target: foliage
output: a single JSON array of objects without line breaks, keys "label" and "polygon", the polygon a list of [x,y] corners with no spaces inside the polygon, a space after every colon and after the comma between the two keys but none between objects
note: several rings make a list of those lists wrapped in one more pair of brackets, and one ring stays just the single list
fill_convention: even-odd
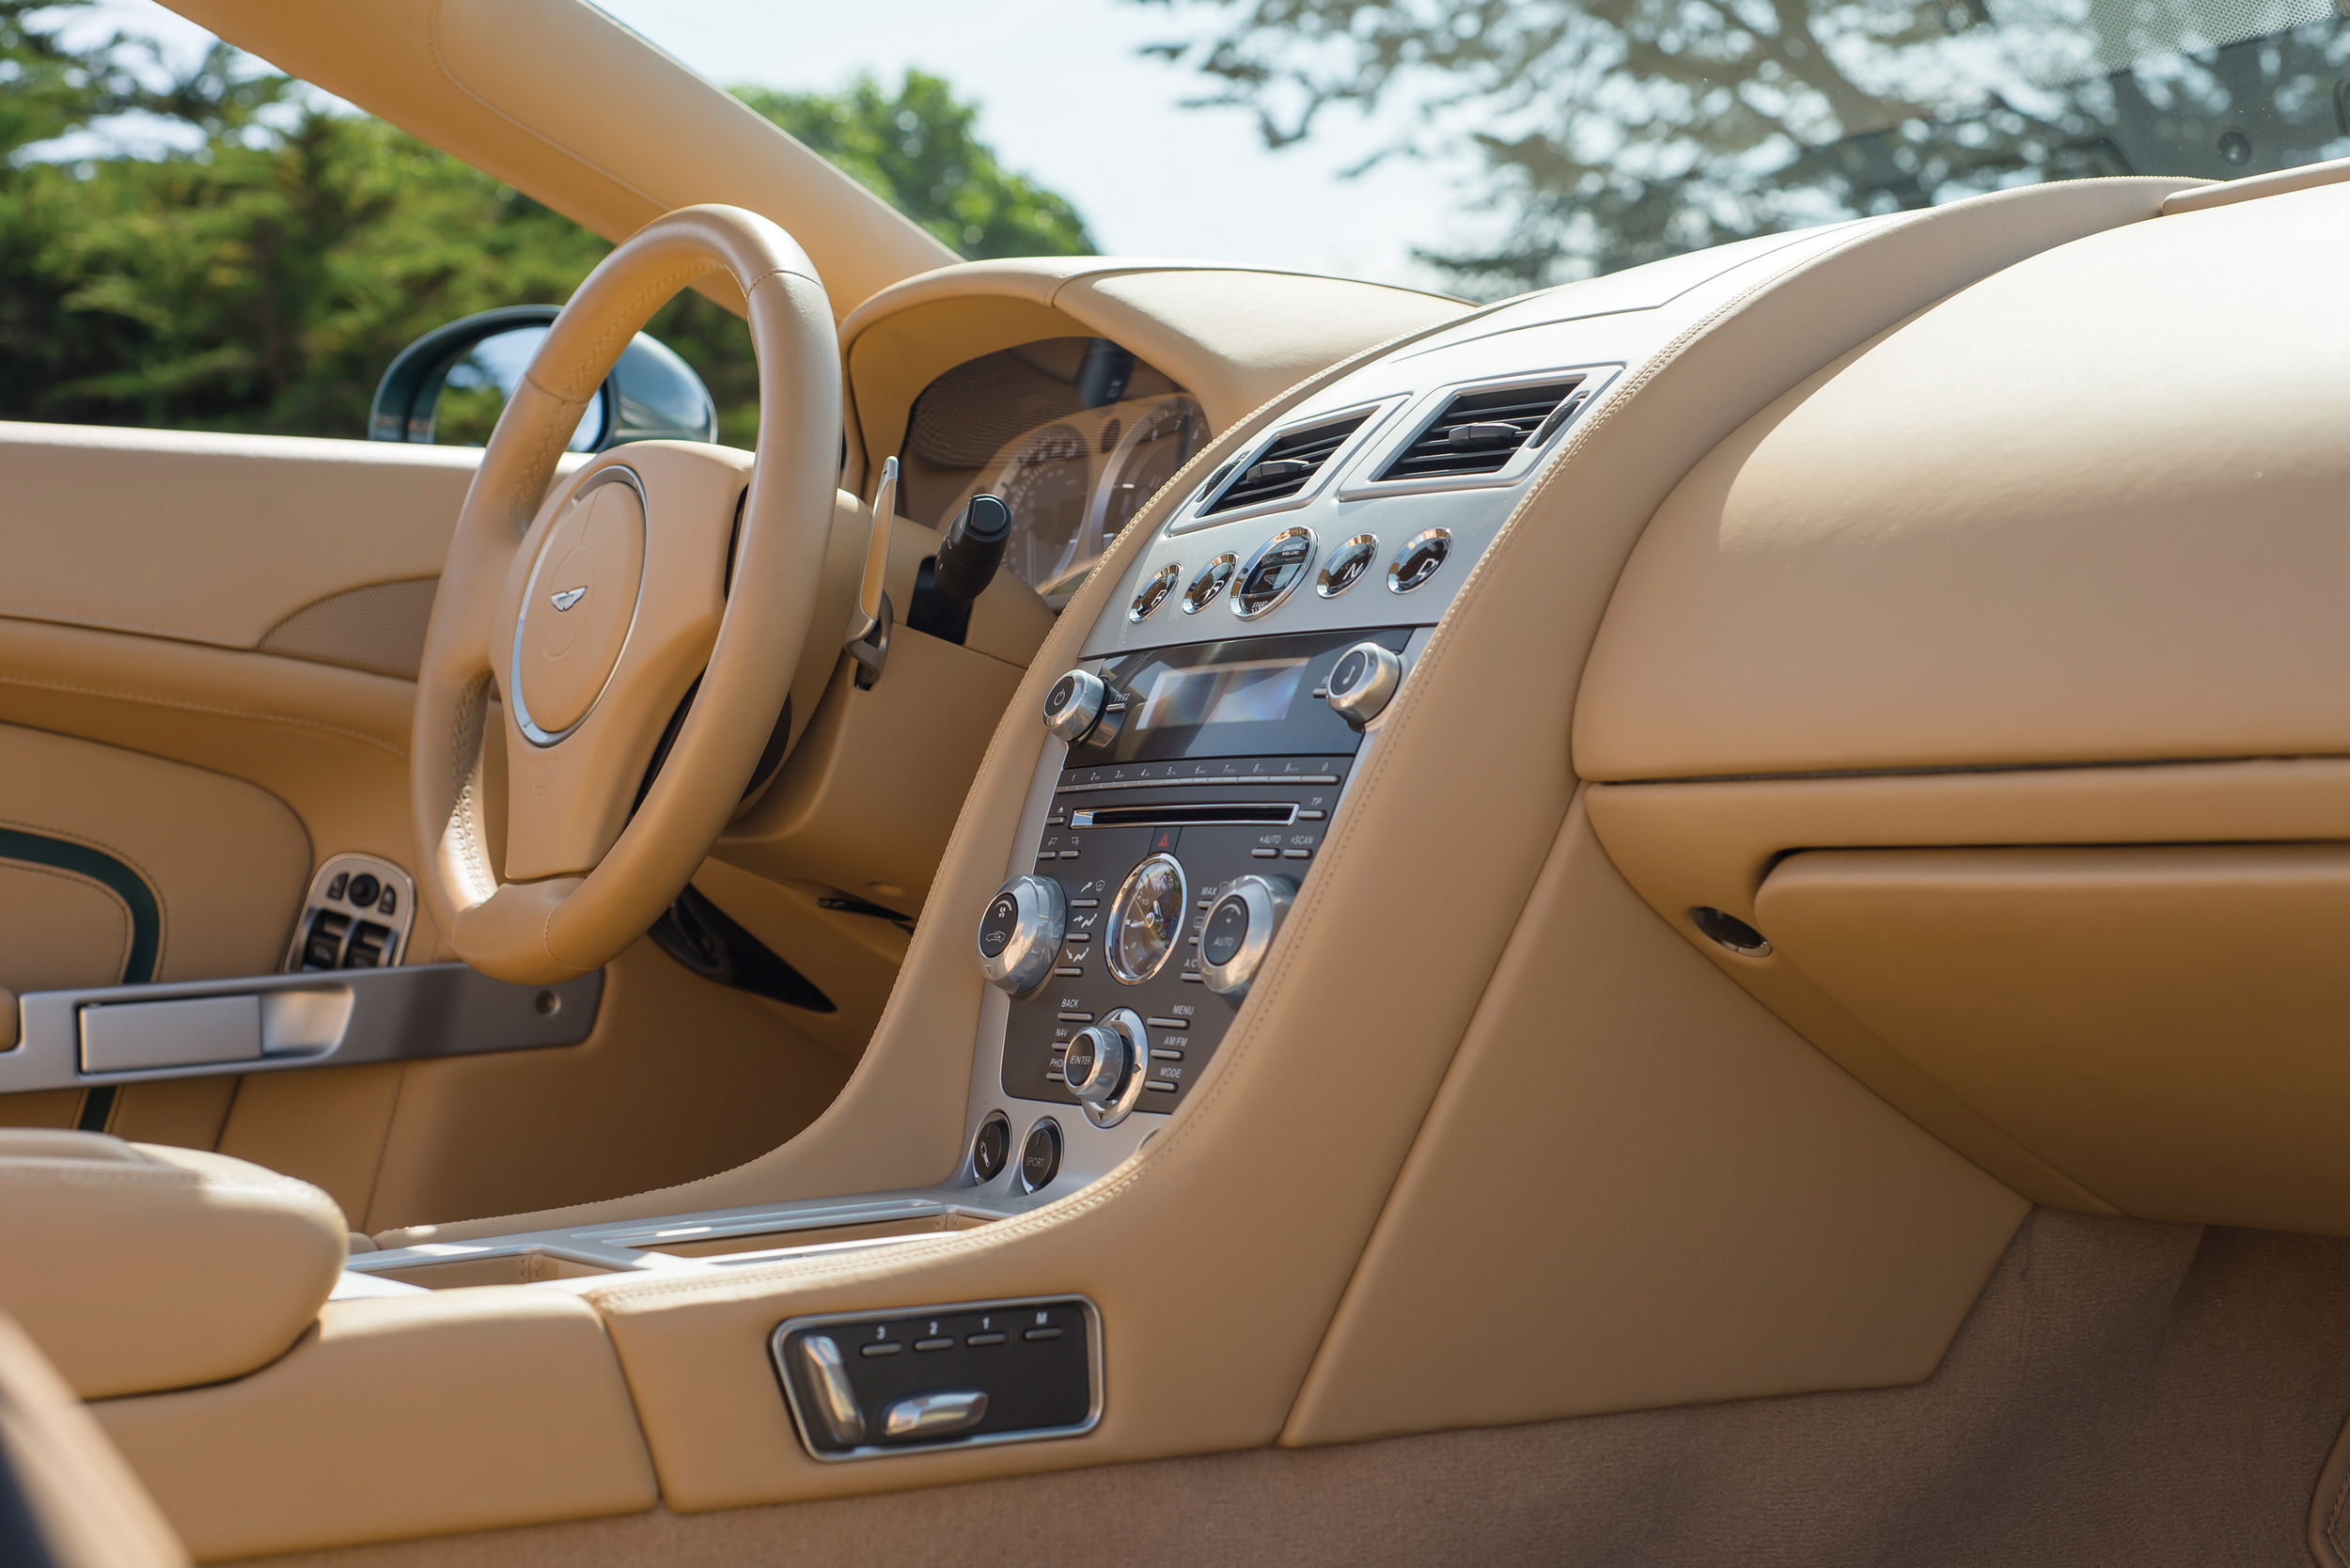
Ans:
[{"label": "foliage", "polygon": [[910,69],[893,94],[869,75],[860,76],[839,96],[791,94],[757,87],[738,87],[737,96],[886,200],[966,259],[1095,253],[1096,245],[1071,202],[1003,168],[976,133],[977,109],[956,100],[945,80]]},{"label": "foliage", "polygon": [[[610,246],[568,219],[380,120],[323,108],[290,78],[257,72],[224,44],[181,74],[164,71],[153,46],[120,37],[75,53],[58,39],[69,8],[0,0],[0,417],[357,437],[378,376],[401,346],[443,321],[499,305],[563,300]],[[845,167],[967,255],[1084,250],[1091,243],[1070,204],[1003,170],[974,134],[974,114],[935,79],[912,74],[894,96],[863,80],[838,97],[744,91],[755,107],[841,155]],[[756,425],[756,374],[744,324],[691,292],[668,305],[648,328],[697,367],[720,404],[722,439],[747,445]],[[138,152],[103,134],[119,116],[179,132],[179,149]],[[98,156],[60,157],[40,144],[102,137]]]},{"label": "foliage", "polygon": [[2218,48],[2195,36],[2201,11],[2166,0],[2107,6],[2056,0],[1184,0],[1184,15],[1213,19],[1205,35],[1151,51],[1192,65],[1212,86],[1201,102],[1247,108],[1270,147],[1322,133],[1332,110],[1375,111],[1410,128],[1367,148],[1366,165],[1386,156],[1473,153],[1482,169],[1480,202],[1500,223],[1491,243],[1428,246],[1419,253],[1474,293],[1512,291],[1759,233],[2048,179],[2130,172],[2232,176],[2325,155],[2350,126],[2331,89],[2350,51],[2338,24],[2294,27],[2311,12],[2293,0],[2249,0],[2228,19],[2243,39]]}]

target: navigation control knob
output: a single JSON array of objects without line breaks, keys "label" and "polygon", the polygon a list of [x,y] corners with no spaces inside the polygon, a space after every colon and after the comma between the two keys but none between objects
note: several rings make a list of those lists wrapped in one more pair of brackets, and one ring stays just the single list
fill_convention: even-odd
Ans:
[{"label": "navigation control knob", "polygon": [[1245,996],[1295,895],[1295,885],[1282,877],[1246,876],[1238,880],[1209,909],[1201,932],[1199,950],[1200,972],[1207,988],[1236,1002]]},{"label": "navigation control knob", "polygon": [[989,982],[1016,996],[1034,990],[1051,972],[1064,934],[1066,901],[1059,884],[1046,878],[1021,875],[1006,883],[991,900],[978,932],[977,949],[980,969]]},{"label": "navigation control knob", "polygon": [[1049,691],[1042,708],[1042,720],[1049,732],[1074,747],[1096,725],[1107,701],[1108,687],[1098,676],[1079,668],[1065,673]]},{"label": "navigation control knob", "polygon": [[1378,643],[1366,641],[1346,649],[1334,665],[1327,684],[1327,704],[1357,730],[1363,729],[1383,712],[1400,684],[1403,667],[1397,654]]},{"label": "navigation control knob", "polygon": [[1080,1030],[1069,1043],[1061,1062],[1064,1080],[1091,1121],[1104,1128],[1123,1120],[1138,1097],[1148,1061],[1142,1020],[1129,1009],[1118,1009],[1099,1023]]}]

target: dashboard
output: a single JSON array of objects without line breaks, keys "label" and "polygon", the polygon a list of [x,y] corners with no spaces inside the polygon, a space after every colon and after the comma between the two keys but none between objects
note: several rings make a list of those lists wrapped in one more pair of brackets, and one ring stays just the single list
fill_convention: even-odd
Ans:
[{"label": "dashboard", "polygon": [[974,358],[938,376],[915,401],[901,459],[900,511],[931,526],[944,526],[975,494],[992,494],[1008,504],[1012,519],[1003,568],[1034,588],[1056,609],[1062,606],[1140,507],[1206,444],[1212,433],[1199,403],[1164,373],[1107,338],[1070,337],[1033,341]]},{"label": "dashboard", "polygon": [[[630,1364],[675,1368],[669,1440],[728,1502],[820,1494],[805,1468],[862,1456],[944,1477],[949,1449],[1084,1435],[1086,1459],[1341,1441],[1927,1378],[2030,1205],[2344,1232],[2340,1075],[2317,1042],[2347,1005],[2326,944],[2345,903],[2338,624],[2303,599],[2340,583],[2339,448],[2319,428],[2339,344],[2311,329],[2289,377],[2232,344],[2280,342],[2279,302],[2306,296],[2350,185],[2211,215],[2163,211],[2176,181],[2040,187],[1862,224],[1751,242],[1438,321],[1308,376],[1257,418],[1136,327],[988,302],[895,392],[879,366],[857,384],[865,463],[905,446],[915,522],[1060,463],[1053,505],[1010,503],[1044,580],[1100,550],[995,729],[865,1065],[825,1119],[760,1161],[665,1194],[432,1238],[592,1261]],[[964,1354],[1013,1308],[1067,1357],[1045,1413],[858,1447],[823,1415],[910,1397],[844,1353],[836,1389],[813,1336],[896,1368]],[[1187,398],[1217,431],[1113,534],[1104,463],[1141,420]],[[797,1425],[704,1353],[773,1341]],[[2182,401],[2161,366],[2181,353],[2224,397]],[[1470,1292],[1485,1333],[1430,1337]],[[756,1440],[704,1441],[714,1408]],[[1492,1375],[1493,1340],[1524,1347],[1508,1379]]]}]

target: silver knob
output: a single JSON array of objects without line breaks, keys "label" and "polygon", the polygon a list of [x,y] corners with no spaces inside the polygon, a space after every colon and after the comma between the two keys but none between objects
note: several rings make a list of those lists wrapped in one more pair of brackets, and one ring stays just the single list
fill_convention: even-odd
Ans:
[{"label": "silver knob", "polygon": [[1335,663],[1327,685],[1327,704],[1357,730],[1366,727],[1386,707],[1400,683],[1403,668],[1397,654],[1377,643],[1366,641],[1347,649]]},{"label": "silver knob", "polygon": [[1124,1119],[1139,1096],[1148,1060],[1142,1020],[1129,1009],[1113,1010],[1102,1022],[1085,1028],[1071,1040],[1061,1062],[1064,1079],[1089,1118],[1098,1126],[1108,1127]]},{"label": "silver knob", "polygon": [[811,1333],[792,1343],[804,1382],[813,1397],[814,1412],[823,1427],[831,1448],[849,1449],[862,1441],[866,1434],[864,1418],[845,1370],[845,1363],[837,1342],[829,1336]]},{"label": "silver knob", "polygon": [[1098,676],[1079,668],[1066,672],[1049,691],[1042,708],[1043,724],[1052,734],[1073,746],[1078,744],[1096,724],[1107,700],[1107,686]]},{"label": "silver knob", "polygon": [[1060,948],[1065,926],[1066,900],[1058,882],[1036,876],[1019,876],[1006,883],[992,899],[979,929],[977,946],[979,965],[986,980],[1013,996],[1024,995],[1039,986],[1049,975]]},{"label": "silver knob", "polygon": [[1282,877],[1246,876],[1238,880],[1209,910],[1202,927],[1199,950],[1200,972],[1208,989],[1236,1001],[1245,996],[1294,897],[1295,885]]},{"label": "silver knob", "polygon": [[989,1401],[985,1391],[972,1390],[929,1393],[902,1399],[888,1406],[883,1418],[883,1436],[891,1439],[942,1437],[975,1428],[985,1417]]}]

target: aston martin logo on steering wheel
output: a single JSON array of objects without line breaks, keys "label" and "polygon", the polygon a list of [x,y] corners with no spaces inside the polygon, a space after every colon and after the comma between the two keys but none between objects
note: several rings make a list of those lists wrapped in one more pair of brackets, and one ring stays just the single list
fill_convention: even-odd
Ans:
[{"label": "aston martin logo on steering wheel", "polygon": [[558,613],[567,611],[572,607],[584,597],[588,590],[587,587],[582,587],[557,591],[551,595],[551,603]]}]

